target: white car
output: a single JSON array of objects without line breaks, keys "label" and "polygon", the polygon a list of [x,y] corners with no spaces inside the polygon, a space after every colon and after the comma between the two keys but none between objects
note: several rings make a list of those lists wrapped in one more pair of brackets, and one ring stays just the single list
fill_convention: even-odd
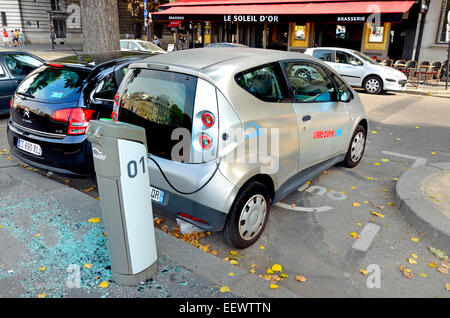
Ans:
[{"label": "white car", "polygon": [[308,48],[304,53],[315,57],[323,61],[331,67],[347,81],[351,86],[363,88],[367,93],[374,94],[389,90],[392,91],[404,91],[406,87],[407,77],[401,72],[391,67],[380,65],[367,56],[355,50],[341,48],[323,47],[317,48]]},{"label": "white car", "polygon": [[124,40],[120,40],[121,51],[136,51],[156,53],[167,53],[166,51],[156,45],[152,43],[147,41],[137,40],[130,40],[126,39]]}]

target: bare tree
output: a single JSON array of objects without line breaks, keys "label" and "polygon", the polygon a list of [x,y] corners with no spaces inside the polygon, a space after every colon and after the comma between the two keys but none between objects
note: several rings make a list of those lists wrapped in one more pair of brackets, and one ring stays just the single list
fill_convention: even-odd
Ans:
[{"label": "bare tree", "polygon": [[119,21],[117,0],[81,0],[81,13],[82,23],[83,45],[83,51],[86,53],[107,52],[120,50],[120,40]]}]

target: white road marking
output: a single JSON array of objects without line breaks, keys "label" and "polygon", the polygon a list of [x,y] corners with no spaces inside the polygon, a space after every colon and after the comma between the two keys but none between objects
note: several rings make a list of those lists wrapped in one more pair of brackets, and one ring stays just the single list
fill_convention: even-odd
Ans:
[{"label": "white road marking", "polygon": [[359,238],[353,243],[352,248],[365,252],[368,250],[373,240],[379,231],[381,227],[377,225],[372,223],[368,223],[363,229],[360,234],[360,238]]},{"label": "white road marking", "polygon": [[386,151],[382,151],[383,154],[391,155],[394,156],[401,157],[409,159],[415,160],[414,165],[413,163],[412,168],[415,168],[426,164],[427,160],[426,158],[418,157],[411,156],[397,153]]},{"label": "white road marking", "polygon": [[280,202],[279,202],[275,204],[275,205],[282,208],[299,212],[305,212],[309,213],[314,212],[320,212],[327,211],[332,209],[332,207],[326,206],[318,207],[314,208],[306,207],[294,206],[290,205]]}]

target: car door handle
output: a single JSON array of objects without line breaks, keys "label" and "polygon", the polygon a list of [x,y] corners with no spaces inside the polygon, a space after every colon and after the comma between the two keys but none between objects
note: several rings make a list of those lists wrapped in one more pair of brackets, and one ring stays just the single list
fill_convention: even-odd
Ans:
[{"label": "car door handle", "polygon": [[311,115],[306,115],[302,117],[303,122],[307,122],[311,121]]}]

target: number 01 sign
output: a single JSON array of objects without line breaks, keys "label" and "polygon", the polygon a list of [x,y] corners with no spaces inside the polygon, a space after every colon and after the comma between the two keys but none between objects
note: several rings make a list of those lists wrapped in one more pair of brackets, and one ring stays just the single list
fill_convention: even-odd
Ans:
[{"label": "number 01 sign", "polygon": [[156,260],[156,248],[154,254],[147,251],[145,253],[139,250],[140,242],[143,241],[154,243],[154,235],[152,206],[150,194],[151,192],[148,169],[147,152],[145,146],[138,142],[118,139],[118,144],[120,171],[121,176],[119,188],[122,193],[123,206],[125,219],[128,229],[127,229],[133,274],[138,273],[146,268]]}]

